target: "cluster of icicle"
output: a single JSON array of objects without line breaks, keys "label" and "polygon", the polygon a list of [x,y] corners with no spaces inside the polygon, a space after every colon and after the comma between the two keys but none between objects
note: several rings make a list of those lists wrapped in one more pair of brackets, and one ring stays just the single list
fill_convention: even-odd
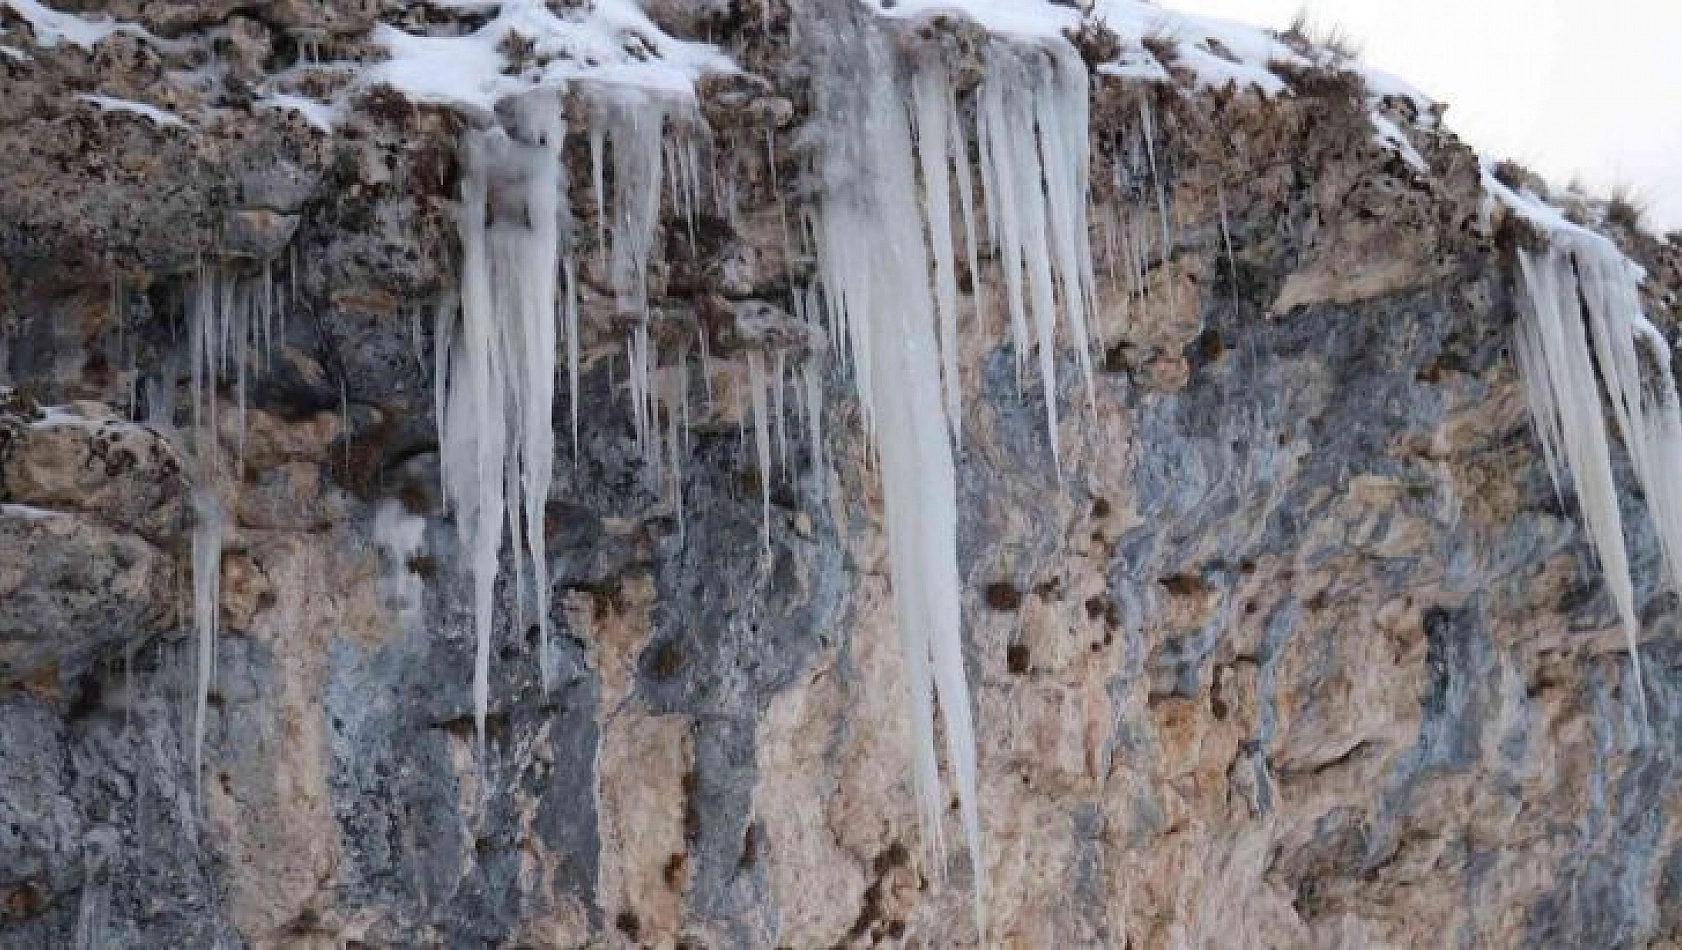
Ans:
[{"label": "cluster of icicle", "polygon": [[[937,701],[944,724],[947,756],[974,871],[977,931],[985,936],[985,862],[978,805],[976,747],[964,664],[956,548],[957,511],[953,453],[961,438],[960,338],[987,329],[979,293],[967,321],[958,311],[952,195],[956,192],[967,260],[977,288],[984,241],[997,262],[1018,367],[1037,344],[1053,459],[1057,460],[1056,326],[1059,312],[1092,399],[1087,319],[1095,304],[1087,231],[1088,81],[1084,66],[1067,43],[990,40],[985,52],[984,77],[968,108],[961,110],[948,67],[935,50],[920,58],[897,52],[867,17],[815,29],[819,44],[813,94],[823,132],[817,235],[820,281],[832,324],[846,335],[859,397],[879,463],[895,610],[909,695],[922,823],[940,868],[942,800],[933,721]],[[978,209],[972,183],[978,172],[985,202]]]},{"label": "cluster of icicle", "polygon": [[[1037,346],[1054,460],[1057,425],[1056,340],[1059,314],[1093,396],[1087,325],[1095,294],[1087,231],[1087,74],[1073,48],[1061,40],[988,44],[984,82],[961,108],[947,65],[936,55],[917,62],[894,52],[871,19],[854,13],[815,25],[820,65],[814,88],[824,130],[817,170],[821,199],[794,239],[819,260],[817,280],[791,295],[795,317],[847,355],[879,463],[897,618],[909,690],[920,812],[939,866],[943,866],[935,708],[944,718],[948,760],[975,869],[978,925],[984,872],[974,736],[962,648],[954,450],[961,436],[960,335],[985,329],[980,298],[968,319],[959,311],[957,230],[972,276],[986,251],[996,260],[1018,366]],[[532,568],[547,679],[547,587],[542,519],[551,473],[550,399],[556,374],[556,314],[564,322],[575,452],[578,438],[579,306],[560,148],[565,131],[553,93],[536,93],[513,103],[503,127],[467,132],[460,223],[463,257],[460,295],[441,308],[436,339],[439,419],[445,489],[474,583],[475,715],[483,741],[493,597],[504,525],[514,540],[516,603],[525,609],[520,540]],[[693,104],[641,90],[606,86],[587,90],[587,121],[602,262],[626,326],[632,419],[647,466],[676,496],[689,417],[688,345],[662,366],[650,333],[647,268],[665,191],[690,227],[701,189]],[[821,384],[809,357],[794,381],[784,353],[750,350],[744,358],[769,543],[769,480],[774,442],[787,469],[784,393],[793,390],[797,422],[809,431],[814,466],[822,467]],[[713,372],[704,332],[697,341],[709,399]],[[730,189],[716,180],[711,187],[722,215],[732,213]]]},{"label": "cluster of icicle", "polygon": [[1550,245],[1544,251],[1518,250],[1521,317],[1515,331],[1515,358],[1555,488],[1563,497],[1568,472],[1623,629],[1632,663],[1635,696],[1644,721],[1645,703],[1637,641],[1639,624],[1612,465],[1611,440],[1602,409],[1602,393],[1609,404],[1658,535],[1661,550],[1676,588],[1682,591],[1682,419],[1668,341],[1643,315],[1639,291],[1640,271],[1609,239],[1560,219],[1543,219]]},{"label": "cluster of icicle", "polygon": [[196,791],[202,781],[202,760],[208,698],[214,672],[220,596],[220,566],[227,515],[217,488],[222,463],[218,440],[227,407],[220,406],[217,393],[220,381],[230,377],[234,388],[235,484],[243,477],[248,383],[269,363],[276,339],[283,335],[287,296],[296,297],[295,288],[284,287],[274,279],[272,267],[265,263],[254,277],[214,267],[201,267],[188,293],[186,308],[189,335],[192,450],[189,458],[193,483],[190,502],[194,517],[191,541],[193,620],[196,645],[196,670],[192,726],[193,770]]}]

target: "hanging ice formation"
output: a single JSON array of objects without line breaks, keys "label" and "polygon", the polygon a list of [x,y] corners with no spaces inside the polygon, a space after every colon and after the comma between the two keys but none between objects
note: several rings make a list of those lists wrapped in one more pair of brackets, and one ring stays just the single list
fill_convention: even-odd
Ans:
[{"label": "hanging ice formation", "polygon": [[562,236],[569,229],[559,153],[564,131],[558,100],[551,90],[516,99],[510,129],[469,130],[464,143],[459,230],[463,255],[459,309],[441,308],[437,333],[437,402],[444,497],[454,513],[457,533],[473,583],[475,647],[473,687],[476,729],[482,746],[488,700],[488,672],[494,589],[505,522],[512,540],[517,611],[524,611],[521,538],[530,561],[540,640],[540,664],[546,688],[551,672],[544,515],[552,474],[554,443],[551,414],[556,372],[556,324]]},{"label": "hanging ice formation", "polygon": [[[946,753],[974,871],[977,929],[985,937],[985,863],[977,798],[976,751],[964,659],[956,549],[957,509],[953,447],[960,425],[959,341],[951,189],[956,182],[972,274],[976,274],[978,232],[971,185],[969,133],[946,68],[935,52],[919,61],[902,62],[867,17],[841,15],[811,28],[818,48],[813,97],[824,127],[821,206],[816,217],[819,275],[832,326],[845,333],[859,396],[879,460],[891,577],[913,728],[915,771],[923,825],[940,867],[942,800],[933,718],[937,702],[945,725]],[[993,38],[986,49],[984,80],[974,96],[975,126],[988,232],[998,260],[1018,364],[1037,342],[1053,458],[1057,459],[1055,327],[1060,311],[1092,398],[1086,322],[1094,292],[1087,228],[1087,74],[1073,48],[1061,40],[1015,41]]]},{"label": "hanging ice formation", "polygon": [[194,515],[191,556],[196,664],[192,727],[192,760],[196,794],[200,786],[208,700],[214,670],[220,596],[219,590],[223,535],[228,521],[216,487],[221,468],[219,442],[223,424],[217,396],[218,381],[231,373],[234,385],[235,482],[243,475],[248,382],[267,363],[277,335],[283,332],[279,291],[269,264],[263,263],[255,277],[243,277],[219,267],[201,266],[185,299],[189,336],[192,443],[190,455],[193,483],[190,502]]},{"label": "hanging ice formation", "polygon": [[1573,224],[1537,200],[1510,191],[1490,177],[1485,186],[1546,231],[1549,246],[1542,251],[1518,250],[1521,316],[1515,331],[1515,358],[1555,489],[1563,495],[1568,472],[1623,630],[1632,663],[1634,691],[1644,718],[1645,702],[1637,641],[1639,623],[1610,453],[1611,442],[1601,405],[1602,388],[1642,491],[1675,589],[1682,590],[1682,433],[1682,416],[1667,340],[1643,315],[1639,291],[1640,271],[1609,239]]}]

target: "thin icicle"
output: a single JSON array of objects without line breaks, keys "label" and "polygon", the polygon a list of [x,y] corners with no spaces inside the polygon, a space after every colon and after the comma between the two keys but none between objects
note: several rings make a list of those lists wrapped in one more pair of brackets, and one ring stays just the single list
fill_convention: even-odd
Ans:
[{"label": "thin icicle", "polygon": [[771,445],[766,394],[766,372],[762,354],[755,349],[747,352],[748,382],[754,419],[754,438],[759,469],[763,516],[763,545],[765,557],[769,560],[771,552],[770,534],[771,520],[770,492],[771,488]]},{"label": "thin icicle", "polygon": [[207,480],[193,489],[190,500],[196,519],[192,534],[193,612],[197,651],[197,667],[193,729],[193,767],[195,799],[202,802],[203,751],[209,692],[213,677],[215,646],[218,629],[220,568],[225,517],[212,482]]},{"label": "thin icicle", "polygon": [[772,415],[778,452],[779,470],[784,478],[789,478],[788,455],[788,439],[785,421],[784,393],[786,376],[785,353],[779,348],[774,355],[772,377]]},{"label": "thin icicle", "polygon": [[824,502],[827,473],[827,464],[824,458],[824,446],[822,425],[823,403],[822,381],[817,370],[816,360],[809,356],[801,366],[802,381],[805,392],[804,404],[807,415],[806,426],[810,444],[811,467],[819,505]]},{"label": "thin icicle", "polygon": [[578,464],[580,453],[580,339],[579,302],[577,270],[573,258],[569,252],[563,256],[563,268],[566,285],[565,312],[566,341],[570,418],[574,466]]},{"label": "thin icicle", "polygon": [[952,226],[950,164],[952,129],[948,127],[951,82],[944,66],[937,61],[923,66],[915,75],[912,84],[917,144],[923,183],[923,206],[929,230],[934,272],[935,300],[937,308],[942,375],[946,397],[946,412],[955,445],[961,445],[961,385],[959,377],[959,342],[957,336],[957,293]]},{"label": "thin icicle", "polygon": [[1169,301],[1172,313],[1177,317],[1180,311],[1177,282],[1174,278],[1172,259],[1174,251],[1174,243],[1170,228],[1164,182],[1158,168],[1154,144],[1155,131],[1153,114],[1148,98],[1141,100],[1140,109],[1144,138],[1151,176],[1154,184],[1162,231],[1162,256],[1161,260],[1169,287]]},{"label": "thin icicle", "polygon": [[1226,205],[1224,197],[1224,189],[1217,181],[1217,202],[1222,239],[1231,278],[1234,298],[1236,299],[1239,279],[1237,270]]}]

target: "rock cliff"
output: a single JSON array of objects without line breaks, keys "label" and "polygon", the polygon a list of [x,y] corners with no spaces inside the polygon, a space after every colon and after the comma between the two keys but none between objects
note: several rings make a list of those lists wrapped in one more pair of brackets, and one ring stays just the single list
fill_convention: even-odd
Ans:
[{"label": "rock cliff", "polygon": [[[1059,5],[662,0],[619,2],[0,0],[0,947],[938,947],[979,945],[971,897],[983,877],[989,947],[1682,947],[1682,614],[1627,454],[1616,448],[1646,690],[1637,696],[1617,612],[1570,492],[1555,491],[1510,352],[1521,293],[1515,253],[1546,239],[1490,194],[1489,176],[1545,196],[1518,168],[1487,169],[1424,98],[1297,35],[1277,36],[1108,0],[1087,15]],[[956,556],[983,846],[971,853],[950,784],[933,829],[920,819],[915,746],[884,518],[883,470],[845,342],[817,318],[815,233],[834,121],[818,68],[826,31],[872,30],[908,97],[911,63],[934,57],[949,72],[963,153],[989,46],[1038,16],[1089,75],[1086,225],[1095,278],[1084,349],[1069,332],[1027,348],[1009,334],[998,243],[955,257],[957,336]],[[523,589],[517,548],[504,547],[488,640],[488,708],[476,723],[473,565],[440,487],[438,314],[461,294],[464,141],[489,129],[524,135],[514,102],[535,88],[559,111],[573,333],[557,345],[552,482],[537,503],[548,589]],[[626,319],[618,228],[638,151],[620,131],[599,69],[663,67],[694,97],[654,118],[654,199],[641,322]],[[1682,241],[1655,239],[1585,198],[1555,199],[1645,267],[1645,313],[1672,337],[1682,317]],[[195,776],[194,540],[213,528],[220,560],[201,767]],[[242,315],[211,347],[225,372],[195,368],[203,305]],[[480,60],[491,64],[465,88],[439,69]],[[194,486],[218,496],[226,519],[207,525]],[[528,25],[554,21],[594,31],[557,40]]]}]

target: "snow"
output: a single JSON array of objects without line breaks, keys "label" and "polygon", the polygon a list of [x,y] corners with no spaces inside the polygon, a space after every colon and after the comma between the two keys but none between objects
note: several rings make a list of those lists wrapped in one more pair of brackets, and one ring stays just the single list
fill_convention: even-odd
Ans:
[{"label": "snow", "polygon": [[150,120],[158,125],[168,127],[187,127],[187,122],[174,113],[146,103],[94,94],[77,94],[78,99],[92,104],[105,111],[113,111],[133,114]]},{"label": "snow", "polygon": [[1070,7],[1051,3],[1047,0],[894,0],[890,4],[879,0],[863,0],[867,7],[876,15],[891,18],[907,18],[941,14],[961,16],[976,23],[995,35],[1023,38],[1061,38],[1063,30],[1078,28],[1080,21],[1079,13]]},{"label": "snow", "polygon": [[315,127],[325,132],[330,132],[339,117],[340,111],[335,104],[321,102],[302,95],[283,93],[274,93],[256,100],[255,105],[260,108],[271,108],[288,109],[299,113]]},{"label": "snow", "polygon": [[1430,170],[1429,166],[1402,130],[1392,119],[1373,111],[1369,117],[1375,128],[1376,132],[1374,141],[1381,146],[1395,151],[1411,167],[1423,174],[1429,174]]},{"label": "snow", "polygon": [[[556,14],[541,0],[513,0],[501,4],[495,17],[475,32],[462,36],[416,36],[382,23],[372,38],[391,58],[368,69],[364,83],[387,84],[414,100],[444,104],[489,113],[501,99],[535,88],[555,88],[583,78],[691,98],[695,80],[706,71],[732,72],[735,64],[711,45],[675,39],[658,30],[633,0],[597,0],[585,7]],[[530,64],[512,70],[503,49],[524,42],[530,42]],[[462,10],[487,9],[487,4],[448,4]]]},{"label": "snow", "polygon": [[34,0],[0,0],[0,5],[11,9],[29,23],[38,45],[52,49],[64,41],[87,50],[118,31],[145,33],[140,28],[105,17],[94,19],[56,11]]},{"label": "snow", "polygon": [[41,520],[63,516],[70,513],[14,503],[0,503],[0,516],[30,520]]},{"label": "snow", "polygon": [[[1175,12],[1140,0],[1096,0],[1092,17],[1106,25],[1137,52],[1143,39],[1157,36],[1177,45],[1173,66],[1191,70],[1200,85],[1217,88],[1232,84],[1242,87],[1254,86],[1270,96],[1285,91],[1285,83],[1268,68],[1272,62],[1306,66],[1308,62],[1267,29],[1223,19]],[[1126,63],[1100,66],[1099,73],[1145,79],[1167,79],[1166,64],[1157,64],[1147,55]]]}]

